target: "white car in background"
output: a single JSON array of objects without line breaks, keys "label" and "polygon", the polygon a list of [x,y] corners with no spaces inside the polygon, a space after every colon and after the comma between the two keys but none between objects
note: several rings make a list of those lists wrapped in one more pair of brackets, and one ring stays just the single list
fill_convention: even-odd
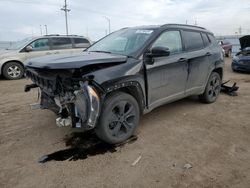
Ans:
[{"label": "white car in background", "polygon": [[78,53],[82,51],[91,45],[91,41],[85,37],[74,35],[69,35],[65,36],[61,35],[44,35],[46,36],[27,38],[21,41],[17,42],[10,47],[4,50],[0,50],[0,75],[3,75],[6,79],[13,80],[22,78],[24,74],[24,65],[26,60],[30,58],[40,57],[42,56],[56,54],[69,54]]}]

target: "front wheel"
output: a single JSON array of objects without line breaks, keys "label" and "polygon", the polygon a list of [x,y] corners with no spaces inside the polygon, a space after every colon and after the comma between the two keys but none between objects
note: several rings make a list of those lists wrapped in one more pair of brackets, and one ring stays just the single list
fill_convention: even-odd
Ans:
[{"label": "front wheel", "polygon": [[6,64],[5,64],[3,68],[3,75],[6,79],[11,80],[16,80],[22,78],[24,74],[24,70],[23,66],[19,63],[15,62],[10,62]]},{"label": "front wheel", "polygon": [[116,93],[109,95],[105,101],[102,110],[97,127],[95,129],[97,136],[104,141],[111,144],[116,144],[124,141],[133,135],[134,132],[139,123],[140,113],[139,107],[137,102],[135,98],[130,95],[126,93],[120,92],[116,92]]},{"label": "front wheel", "polygon": [[221,85],[222,81],[220,75],[216,72],[212,72],[208,80],[204,93],[201,95],[199,97],[201,101],[202,102],[207,103],[211,103],[215,102],[218,97],[219,94],[221,89]]}]

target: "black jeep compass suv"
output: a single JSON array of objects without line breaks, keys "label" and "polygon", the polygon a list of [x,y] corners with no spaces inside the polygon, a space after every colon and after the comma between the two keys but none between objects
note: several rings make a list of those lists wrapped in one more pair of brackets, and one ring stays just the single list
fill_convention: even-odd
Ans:
[{"label": "black jeep compass suv", "polygon": [[215,102],[220,92],[223,73],[223,67],[224,63],[221,49],[211,32],[201,27],[186,25],[170,24],[159,26],[148,26],[128,28],[122,29],[111,34],[97,42],[80,54],[71,56],[65,55],[58,55],[32,59],[27,63],[26,70],[26,76],[31,79],[34,83],[25,87],[26,92],[32,88],[39,87],[41,92],[41,101],[38,106],[43,109],[48,109],[52,110],[58,114],[56,122],[58,126],[72,126],[73,128],[94,129],[97,135],[103,140],[109,143],[113,144],[121,142],[129,138],[134,132],[139,123],[140,115],[146,113],[159,106],[191,95],[198,95],[201,101],[207,103]]}]

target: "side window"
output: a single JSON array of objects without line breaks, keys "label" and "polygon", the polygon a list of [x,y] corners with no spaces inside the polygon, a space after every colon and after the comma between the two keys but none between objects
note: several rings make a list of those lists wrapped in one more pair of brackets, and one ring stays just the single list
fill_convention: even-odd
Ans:
[{"label": "side window", "polygon": [[188,51],[197,50],[204,48],[204,46],[202,38],[200,32],[188,31],[183,31],[185,44],[186,48]]},{"label": "side window", "polygon": [[87,39],[83,38],[73,38],[75,46],[73,47],[78,48],[85,48],[90,46],[90,43]]},{"label": "side window", "polygon": [[209,46],[210,44],[210,42],[207,35],[208,34],[202,33],[202,37],[204,42],[205,47]]},{"label": "side window", "polygon": [[153,42],[152,48],[155,47],[165,47],[169,48],[170,52],[170,55],[176,53],[182,52],[182,45],[181,36],[179,31],[166,31],[159,36],[154,43]]},{"label": "side window", "polygon": [[67,38],[59,37],[57,38],[51,38],[52,48],[53,49],[55,50],[60,49],[71,49],[72,47],[72,43],[70,38]]},{"label": "side window", "polygon": [[32,46],[32,51],[40,51],[49,50],[49,44],[48,39],[40,39],[36,40],[29,45]]}]

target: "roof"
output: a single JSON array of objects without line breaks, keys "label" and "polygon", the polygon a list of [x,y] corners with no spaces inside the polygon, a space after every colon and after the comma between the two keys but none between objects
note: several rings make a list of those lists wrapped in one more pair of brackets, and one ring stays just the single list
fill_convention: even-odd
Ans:
[{"label": "roof", "polygon": [[[203,27],[198,26],[194,25],[180,24],[165,24],[163,25],[153,25],[143,26],[133,27],[131,28],[140,29],[152,29],[154,30],[159,29],[172,28],[189,29],[201,31],[205,31],[210,33],[212,33]],[[125,29],[127,28],[122,28]]]}]

